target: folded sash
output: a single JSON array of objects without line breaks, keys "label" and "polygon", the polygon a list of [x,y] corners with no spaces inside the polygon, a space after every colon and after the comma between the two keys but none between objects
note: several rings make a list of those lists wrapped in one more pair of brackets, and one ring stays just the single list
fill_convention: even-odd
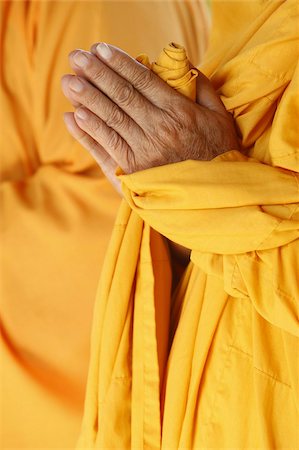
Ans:
[{"label": "folded sash", "polygon": [[[285,134],[286,121],[298,103],[295,70],[297,50],[292,44],[292,35],[295,25],[294,16],[290,12],[295,5],[269,4],[243,37],[244,49],[240,57],[237,51],[218,73],[209,73],[209,65],[202,68],[220,90],[224,104],[234,115],[238,127],[242,132],[243,153],[233,149],[209,161],[187,161],[154,168],[128,175],[118,172],[125,198],[119,211],[97,294],[91,345],[91,357],[84,416],[78,448],[139,448],[156,449],[222,447],[239,448],[285,446],[284,436],[296,443],[296,416],[294,412],[298,383],[294,358],[298,333],[298,294],[299,214],[298,165],[294,133]],[[189,68],[184,49],[172,44],[165,48],[157,62],[151,65],[144,55],[138,58],[174,88],[195,99],[196,72]],[[168,251],[163,236],[190,249],[191,260],[173,297],[171,299],[171,271]],[[281,66],[276,59],[275,73],[269,81],[270,69],[261,68],[260,61],[271,66],[272,60],[266,57],[284,48],[286,40],[284,33],[289,33],[288,66]],[[275,401],[288,409],[287,421],[270,416],[266,406]],[[275,39],[264,30],[273,30],[282,17],[290,22]],[[256,431],[249,436],[243,418],[247,410],[250,414],[251,426]],[[287,392],[274,390],[273,378],[288,386]],[[215,425],[217,432],[205,435],[205,429],[210,423]],[[246,98],[254,76],[253,81],[257,92]],[[265,375],[271,377],[272,387],[264,388]],[[269,421],[269,428],[261,428],[261,415]],[[233,91],[230,74],[238,80]],[[215,408],[212,400],[217,393]],[[254,34],[255,42],[248,44]]]}]

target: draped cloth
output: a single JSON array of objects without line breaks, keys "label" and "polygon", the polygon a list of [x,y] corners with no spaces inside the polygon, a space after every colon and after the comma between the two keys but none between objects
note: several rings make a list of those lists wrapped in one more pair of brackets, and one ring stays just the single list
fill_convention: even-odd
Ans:
[{"label": "draped cloth", "polygon": [[[299,148],[295,121],[298,114],[298,3],[291,1],[245,3],[215,2],[214,13],[216,32],[212,36],[210,49],[200,69],[210,78],[226,107],[233,115],[241,137],[242,152],[232,149],[210,161],[184,161],[126,175],[118,171],[125,199],[118,213],[97,293],[91,340],[91,355],[82,429],[77,448],[161,449],[222,448],[298,448],[298,348],[299,198]],[[171,264],[164,237],[191,249],[191,260],[172,296],[171,291]],[[150,67],[160,75],[177,66],[176,57]]]},{"label": "draped cloth", "polygon": [[[69,72],[68,53],[76,48],[88,49],[97,41],[111,42],[134,56],[146,48],[150,55],[155,55],[164,43],[172,39],[185,43],[195,64],[201,59],[208,33],[205,4],[192,1],[151,2],[113,1],[71,1],[7,0],[0,3],[1,42],[0,137],[1,162],[0,167],[1,224],[0,255],[1,350],[0,367],[0,449],[73,449],[79,434],[82,415],[89,358],[89,341],[95,295],[105,253],[119,206],[120,199],[92,157],[68,132],[63,121],[63,112],[70,110],[70,104],[61,91],[60,80],[62,75]],[[149,28],[148,23],[155,23],[155,27]],[[192,39],[200,35],[201,39]]]}]

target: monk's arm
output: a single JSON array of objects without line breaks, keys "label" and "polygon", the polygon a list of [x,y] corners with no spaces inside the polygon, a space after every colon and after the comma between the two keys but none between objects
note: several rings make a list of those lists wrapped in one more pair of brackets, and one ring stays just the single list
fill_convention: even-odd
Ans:
[{"label": "monk's arm", "polygon": [[198,71],[197,98],[195,102],[173,89],[149,69],[116,47],[102,43],[92,48],[93,52],[77,50],[70,54],[70,64],[77,75],[65,75],[62,79],[62,87],[65,95],[77,108],[75,113],[66,113],[65,121],[69,130],[93,155],[111,182],[115,185],[121,183],[114,173],[118,165],[126,174],[186,160],[209,160],[229,150],[239,148],[238,140],[232,117],[227,111],[208,79]]},{"label": "monk's arm", "polygon": [[[239,148],[238,140],[232,117],[228,113],[208,79],[198,71],[197,86],[197,97],[195,102],[175,91],[150,70],[119,49],[106,43],[92,46],[92,53],[79,50],[70,53],[70,63],[77,76],[67,75],[62,78],[62,86],[64,93],[76,108],[75,113],[66,113],[65,122],[71,134],[89,150],[113,185],[120,191],[120,181],[115,174],[117,166],[121,167],[126,174],[159,166],[190,159],[207,161],[229,150]],[[188,263],[190,258],[190,250],[168,240],[169,248],[174,265],[174,271],[183,269]]]}]

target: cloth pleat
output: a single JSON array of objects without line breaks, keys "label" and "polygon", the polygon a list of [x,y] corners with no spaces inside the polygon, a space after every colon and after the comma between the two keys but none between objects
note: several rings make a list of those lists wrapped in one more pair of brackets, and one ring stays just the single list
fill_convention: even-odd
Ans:
[{"label": "cloth pleat", "polygon": [[[298,111],[298,26],[298,8],[295,2],[267,2],[248,9],[249,20],[240,4],[237,9],[242,26],[238,23],[230,29],[235,16],[224,22],[226,2],[216,2],[214,17],[223,26],[223,37],[212,36],[212,43],[218,42],[223,54],[211,50],[199,68],[209,77],[228,111],[233,114],[241,139],[242,151],[232,149],[210,161],[185,161],[141,171],[128,175],[118,170],[124,198],[116,223],[98,290],[91,342],[91,359],[84,416],[78,448],[186,449],[197,448],[297,448],[298,397],[297,364],[295,360],[298,353],[298,306],[299,230],[298,147],[294,111]],[[144,54],[138,58],[171,86],[195,100],[196,70],[190,69],[184,49],[180,45],[172,44],[165,47],[154,64]],[[171,263],[164,237],[191,249],[191,259],[175,291],[171,292]]]}]

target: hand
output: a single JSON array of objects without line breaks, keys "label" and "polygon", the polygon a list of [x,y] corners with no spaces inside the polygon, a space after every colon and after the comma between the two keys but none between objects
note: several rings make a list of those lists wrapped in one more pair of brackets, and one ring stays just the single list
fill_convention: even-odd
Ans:
[{"label": "hand", "polygon": [[62,88],[65,95],[77,108],[75,114],[66,112],[65,121],[70,133],[89,150],[110,180],[119,189],[118,182],[114,174],[116,167],[120,166],[127,174],[137,171],[189,159],[198,160],[209,160],[226,151],[239,148],[238,141],[232,117],[227,111],[207,78],[199,72],[197,87],[197,102],[195,103],[170,87],[150,70],[119,49],[107,44],[94,44],[89,52],[77,50],[70,53],[70,63],[77,76],[65,75],[62,79]]}]

